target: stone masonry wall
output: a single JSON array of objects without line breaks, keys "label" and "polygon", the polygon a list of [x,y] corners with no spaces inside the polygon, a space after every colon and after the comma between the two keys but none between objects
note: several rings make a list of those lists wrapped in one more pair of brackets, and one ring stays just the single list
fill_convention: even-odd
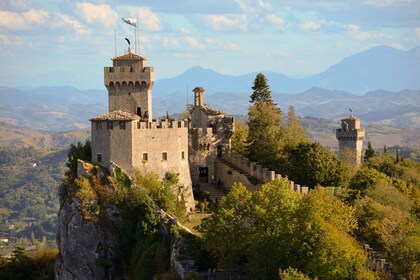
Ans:
[{"label": "stone masonry wall", "polygon": [[[240,155],[229,150],[228,152],[223,154],[221,158],[216,163],[216,180],[220,179],[226,189],[230,190],[234,182],[239,182],[245,185],[249,191],[253,191],[257,189],[258,185],[269,182],[281,177],[281,175],[269,170],[269,169],[259,165]],[[292,190],[306,195],[310,189],[308,187],[297,184],[290,180]],[[251,176],[252,180],[249,179]]]}]

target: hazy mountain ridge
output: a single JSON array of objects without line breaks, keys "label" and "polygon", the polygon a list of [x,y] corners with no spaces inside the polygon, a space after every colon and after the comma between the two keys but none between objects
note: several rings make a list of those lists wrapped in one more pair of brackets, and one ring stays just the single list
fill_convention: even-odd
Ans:
[{"label": "hazy mountain ridge", "polygon": [[[385,46],[378,46],[345,58],[321,73],[304,78],[292,78],[280,73],[265,71],[261,71],[267,76],[271,89],[276,92],[289,93],[297,93],[305,91],[313,87],[320,87],[332,90],[341,90],[359,94],[379,89],[390,91],[398,91],[406,89],[420,89],[420,47],[407,51],[403,51]],[[207,93],[224,92],[249,92],[256,73],[252,73],[237,76],[220,74],[212,70],[199,67],[194,67],[173,78],[158,80],[153,91],[158,95],[165,95],[177,92],[185,92],[189,86],[189,90],[198,85],[203,86]]]}]

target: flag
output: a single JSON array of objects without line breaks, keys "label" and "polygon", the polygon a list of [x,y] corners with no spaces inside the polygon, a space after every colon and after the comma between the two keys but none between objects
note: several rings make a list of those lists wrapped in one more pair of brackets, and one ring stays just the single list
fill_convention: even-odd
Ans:
[{"label": "flag", "polygon": [[123,21],[128,24],[132,26],[137,27],[137,19],[129,18],[122,18]]}]

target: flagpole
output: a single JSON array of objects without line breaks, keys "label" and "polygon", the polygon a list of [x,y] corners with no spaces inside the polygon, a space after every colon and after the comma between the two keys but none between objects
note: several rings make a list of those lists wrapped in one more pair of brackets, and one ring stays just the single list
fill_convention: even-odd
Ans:
[{"label": "flagpole", "polygon": [[[138,50],[137,54],[140,55],[140,49],[139,36],[140,36],[138,32],[137,33],[136,46],[138,42]],[[138,21],[138,15],[136,15],[136,30],[137,30],[139,22]]]},{"label": "flagpole", "polygon": [[115,56],[117,56],[117,48],[116,33],[116,29],[114,29],[114,37],[115,51]]}]

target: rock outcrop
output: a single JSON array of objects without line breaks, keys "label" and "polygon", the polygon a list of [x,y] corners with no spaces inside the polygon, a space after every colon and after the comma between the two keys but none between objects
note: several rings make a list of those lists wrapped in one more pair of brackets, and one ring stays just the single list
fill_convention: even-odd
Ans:
[{"label": "rock outcrop", "polygon": [[[114,260],[118,246],[118,238],[114,231],[119,221],[118,211],[115,206],[109,205],[101,209],[99,219],[93,219],[94,215],[90,216],[85,214],[96,210],[93,206],[97,201],[86,200],[82,201],[75,195],[71,193],[72,183],[63,183],[60,189],[60,193],[61,205],[59,213],[57,241],[59,250],[59,254],[55,266],[55,278],[61,280],[104,279],[124,279],[124,275],[120,275],[114,264]],[[89,172],[92,165],[79,162],[78,167],[78,174],[79,178],[89,178]]]}]

